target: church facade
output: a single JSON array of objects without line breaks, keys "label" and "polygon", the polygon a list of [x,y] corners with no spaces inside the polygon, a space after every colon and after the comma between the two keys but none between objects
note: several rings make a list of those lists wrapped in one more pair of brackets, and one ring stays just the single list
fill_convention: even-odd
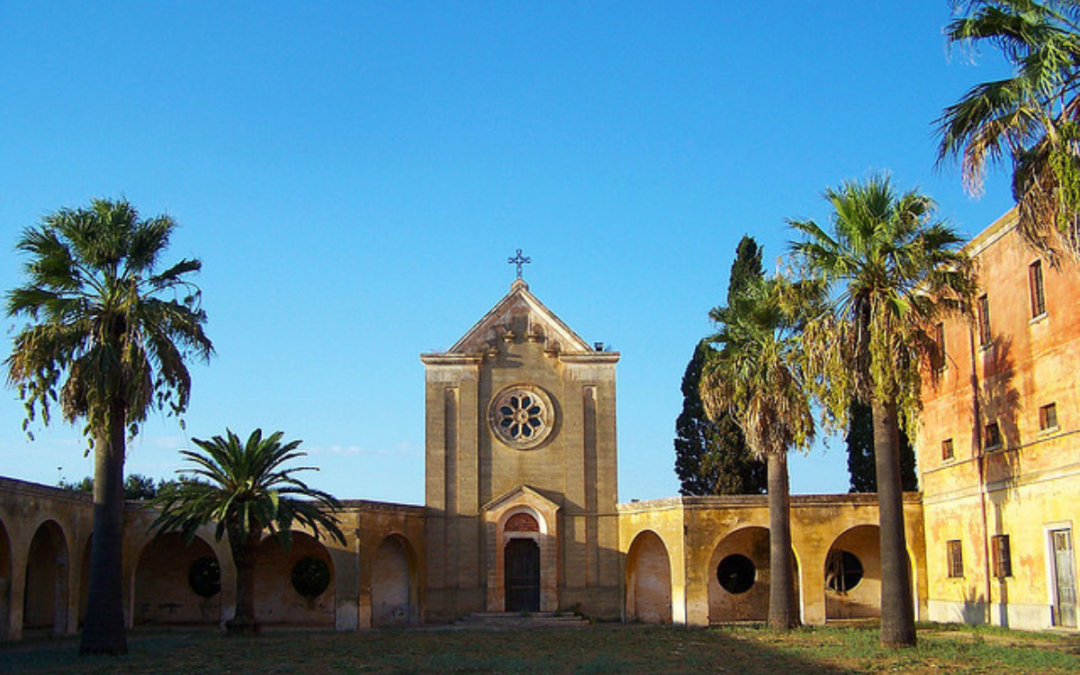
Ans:
[{"label": "church facade", "polygon": [[[268,623],[354,630],[382,626],[453,622],[472,614],[572,612],[594,619],[702,625],[766,619],[769,587],[768,514],[765,496],[679,497],[618,504],[617,474],[616,371],[619,354],[586,342],[542,303],[519,277],[506,295],[447,351],[421,355],[425,370],[426,493],[424,506],[345,500],[341,514],[344,545],[297,532],[288,552],[269,537],[263,542],[256,574],[258,620]],[[1069,627],[1068,579],[1048,581],[1049,555],[1072,571],[1075,598],[1075,562],[1030,533],[1042,532],[1056,543],[1078,515],[1074,382],[1080,343],[1074,340],[1055,352],[1015,363],[1017,368],[1046,369],[1044,358],[1075,359],[1054,363],[1058,427],[1034,447],[1006,445],[999,460],[977,453],[942,464],[929,455],[942,433],[961,438],[950,423],[982,428],[960,413],[973,394],[954,384],[947,397],[931,389],[918,453],[925,493],[905,494],[908,558],[919,619],[1001,623],[1026,628]],[[53,488],[0,477],[0,638],[77,631],[85,611],[92,506],[87,497]],[[798,597],[804,624],[880,616],[880,557],[876,495],[795,495],[791,502]],[[126,513],[123,576],[128,625],[219,625],[233,616],[235,572],[227,546],[206,530],[188,547],[177,534],[148,534],[153,511],[131,502]],[[1013,534],[1010,577],[984,576],[982,554],[1000,534]],[[1080,334],[1076,299],[1049,301],[1055,328]],[[1014,473],[992,484],[974,469],[980,456],[987,471],[1007,458]],[[976,518],[979,495],[986,504],[1002,504],[990,520]],[[1025,391],[1010,410],[1029,409],[1039,397]],[[970,566],[954,566],[954,541],[960,541]],[[947,327],[943,339],[958,340]]]}]

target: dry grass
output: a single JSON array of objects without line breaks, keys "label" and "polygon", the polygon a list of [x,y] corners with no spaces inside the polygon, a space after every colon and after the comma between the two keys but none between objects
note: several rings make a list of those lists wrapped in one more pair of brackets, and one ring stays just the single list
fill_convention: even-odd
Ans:
[{"label": "dry grass", "polygon": [[256,639],[230,639],[215,632],[175,629],[170,631],[136,632],[130,636],[130,655],[120,658],[79,658],[76,639],[39,639],[0,646],[0,672],[81,675],[173,673],[274,675],[288,673],[330,675],[355,673],[397,675],[417,674],[562,673],[572,674],[695,673],[738,673],[748,675],[789,675],[870,673],[1051,675],[1080,673],[1080,636],[940,626],[922,627],[919,648],[899,651],[880,650],[874,628],[815,628],[783,633],[753,627],[698,629],[628,625],[600,625],[583,629],[552,629],[493,632],[449,630],[392,630],[351,633],[271,631]]}]

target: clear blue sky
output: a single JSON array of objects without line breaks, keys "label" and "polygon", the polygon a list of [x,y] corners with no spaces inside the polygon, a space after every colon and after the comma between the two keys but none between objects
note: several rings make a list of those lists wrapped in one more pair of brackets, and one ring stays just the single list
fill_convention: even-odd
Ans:
[{"label": "clear blue sky", "polygon": [[[787,250],[786,218],[828,218],[822,189],[888,169],[900,188],[922,187],[960,231],[973,236],[1011,206],[1006,176],[995,173],[980,201],[965,196],[955,167],[936,173],[932,121],[972,84],[1003,75],[1000,60],[947,53],[941,32],[950,15],[948,0],[906,2],[587,2],[396,3],[4,2],[0,9],[0,252],[0,289],[21,283],[17,234],[57,207],[86,205],[90,198],[126,196],[148,217],[165,211],[182,224],[168,258],[200,257],[208,330],[219,353],[209,366],[193,365],[194,389],[185,432],[171,419],[153,417],[130,448],[128,471],[170,477],[189,439],[258,426],[304,440],[312,463],[322,468],[310,481],[340,497],[423,503],[423,373],[419,353],[446,349],[507,291],[514,274],[507,258],[519,247],[533,259],[525,274],[532,291],[588,341],[605,341],[622,353],[618,375],[621,500],[676,495],[672,442],[681,377],[697,340],[710,331],[706,311],[723,299],[735,245],[748,232],[763,245],[768,268]],[[91,474],[79,428],[56,422],[29,443],[20,429],[23,407],[10,387],[0,394],[0,474],[51,484]],[[795,493],[847,491],[844,445],[836,441],[792,466]],[[15,325],[4,318],[6,344]]]}]

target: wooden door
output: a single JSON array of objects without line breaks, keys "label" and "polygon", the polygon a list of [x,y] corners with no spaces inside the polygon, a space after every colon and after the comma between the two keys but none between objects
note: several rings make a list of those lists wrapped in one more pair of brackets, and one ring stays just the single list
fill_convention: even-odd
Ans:
[{"label": "wooden door", "polygon": [[531,539],[511,539],[506,545],[504,554],[505,590],[505,607],[507,612],[536,612],[540,610],[540,552],[539,545]]},{"label": "wooden door", "polygon": [[1072,536],[1071,529],[1051,530],[1052,547],[1054,568],[1055,602],[1053,609],[1054,625],[1066,627],[1077,627],[1077,596]]}]

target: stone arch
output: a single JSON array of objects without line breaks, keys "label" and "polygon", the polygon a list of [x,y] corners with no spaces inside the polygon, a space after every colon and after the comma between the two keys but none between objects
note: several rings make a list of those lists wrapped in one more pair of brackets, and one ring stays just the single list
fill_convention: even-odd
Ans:
[{"label": "stone arch", "polygon": [[[200,537],[196,537],[189,545],[180,533],[171,532],[159,534],[145,544],[137,559],[134,580],[133,625],[217,624],[221,615],[220,565],[212,547]],[[209,575],[215,567],[218,571],[217,593],[208,583]]]},{"label": "stone arch", "polygon": [[372,620],[374,625],[407,625],[419,622],[419,588],[418,569],[415,552],[407,539],[403,536],[395,533],[384,538],[375,553],[372,572]]},{"label": "stone arch", "polygon": [[671,566],[668,550],[661,537],[651,530],[644,530],[635,537],[627,554],[627,585],[626,614],[629,619],[650,623],[670,623],[672,619],[672,599]]},{"label": "stone arch", "polygon": [[5,523],[0,518],[0,640],[9,639],[11,609],[10,605],[11,599],[11,588],[13,567],[12,558],[11,541]]},{"label": "stone arch", "polygon": [[503,536],[502,552],[504,576],[504,611],[539,611],[541,606],[541,592],[543,569],[541,563],[541,537],[546,533],[546,522],[534,509],[525,506],[518,506],[506,512],[501,521]]},{"label": "stone arch", "polygon": [[[507,582],[507,557],[512,549],[529,548],[529,561],[539,564],[539,611],[550,612],[559,610],[559,586],[558,505],[527,486],[520,486],[486,504],[482,509],[486,532],[484,553],[492,563],[488,566],[485,610],[492,612],[506,611],[509,590]],[[536,531],[514,525],[517,514],[526,514],[536,521]],[[510,561],[515,564],[520,561],[515,555]],[[520,570],[511,570],[516,578]],[[508,523],[514,529],[506,530]],[[531,592],[529,598],[536,600]]]},{"label": "stone arch", "polygon": [[60,635],[67,633],[69,593],[69,564],[70,556],[67,541],[61,526],[54,520],[49,519],[40,524],[34,534],[27,556],[24,597],[23,620],[23,630],[40,630]]},{"label": "stone arch", "polygon": [[[335,603],[336,583],[334,565],[330,553],[320,541],[303,532],[293,531],[291,545],[287,551],[274,535],[267,535],[260,544],[255,571],[256,618],[259,623],[333,627],[335,623]],[[329,572],[329,583],[322,592],[314,596],[305,596],[294,586],[293,575],[297,565],[311,557],[325,564]]]},{"label": "stone arch", "polygon": [[836,537],[829,549],[823,572],[826,604],[826,620],[868,618],[880,617],[881,566],[880,543],[880,528],[876,525],[868,524],[851,527]]},{"label": "stone arch", "polygon": [[[724,537],[717,543],[710,558],[708,573],[709,617],[710,623],[749,621],[766,621],[768,617],[770,570],[770,545],[768,528],[761,526],[750,526],[735,530]],[[798,561],[793,550],[792,563],[795,567],[796,596],[801,608],[801,586],[799,582]]]}]

